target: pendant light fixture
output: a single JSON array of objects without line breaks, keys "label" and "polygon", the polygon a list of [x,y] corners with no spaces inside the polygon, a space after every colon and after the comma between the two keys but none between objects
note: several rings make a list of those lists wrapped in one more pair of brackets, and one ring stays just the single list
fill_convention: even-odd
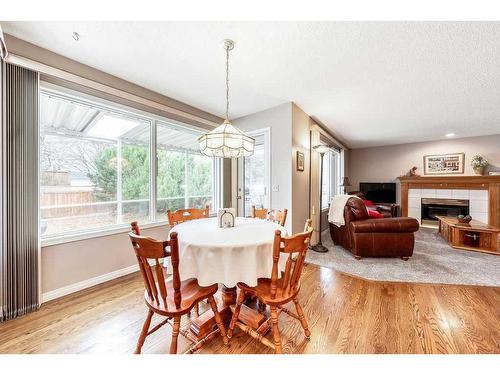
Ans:
[{"label": "pendant light fixture", "polygon": [[226,52],[226,110],[224,122],[216,128],[199,138],[199,146],[200,152],[204,155],[212,157],[231,158],[236,158],[244,156],[249,156],[253,155],[254,151],[255,140],[236,127],[232,125],[229,119],[229,52],[234,48],[234,44],[233,40],[225,39],[223,46]]}]

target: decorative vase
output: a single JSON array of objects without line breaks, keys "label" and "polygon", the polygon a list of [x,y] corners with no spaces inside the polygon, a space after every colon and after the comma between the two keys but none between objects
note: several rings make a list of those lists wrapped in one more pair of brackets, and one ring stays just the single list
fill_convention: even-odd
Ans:
[{"label": "decorative vase", "polygon": [[486,167],[474,167],[473,169],[475,173],[475,174],[479,175],[483,175],[485,168]]}]

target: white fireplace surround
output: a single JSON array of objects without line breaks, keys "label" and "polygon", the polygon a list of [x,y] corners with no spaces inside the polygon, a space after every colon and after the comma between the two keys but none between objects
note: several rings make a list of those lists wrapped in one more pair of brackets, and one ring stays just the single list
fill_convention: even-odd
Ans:
[{"label": "white fireplace surround", "polygon": [[432,198],[455,199],[465,199],[469,200],[469,210],[470,214],[474,219],[485,223],[489,223],[488,217],[488,190],[437,189],[412,189],[414,188],[408,190],[408,216],[417,219],[421,224],[421,202],[422,198]]}]

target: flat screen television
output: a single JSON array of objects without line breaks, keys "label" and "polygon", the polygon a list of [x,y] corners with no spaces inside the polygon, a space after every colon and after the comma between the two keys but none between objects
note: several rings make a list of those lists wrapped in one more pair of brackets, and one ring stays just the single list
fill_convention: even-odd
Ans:
[{"label": "flat screen television", "polygon": [[376,203],[396,203],[396,183],[372,183],[360,182],[360,191],[365,195],[366,199]]}]

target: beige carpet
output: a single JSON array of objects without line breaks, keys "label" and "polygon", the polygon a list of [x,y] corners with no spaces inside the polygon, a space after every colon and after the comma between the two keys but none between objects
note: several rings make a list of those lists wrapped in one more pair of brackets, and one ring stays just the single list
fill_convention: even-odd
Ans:
[{"label": "beige carpet", "polygon": [[500,287],[500,256],[454,249],[432,229],[422,228],[416,233],[415,247],[413,256],[406,262],[398,258],[364,258],[357,261],[350,252],[339,246],[333,245],[329,232],[325,231],[322,238],[325,246],[330,249],[328,253],[319,253],[309,250],[306,261],[310,263],[331,268],[336,270],[368,279],[380,281],[398,281],[432,283],[493,286]]}]

